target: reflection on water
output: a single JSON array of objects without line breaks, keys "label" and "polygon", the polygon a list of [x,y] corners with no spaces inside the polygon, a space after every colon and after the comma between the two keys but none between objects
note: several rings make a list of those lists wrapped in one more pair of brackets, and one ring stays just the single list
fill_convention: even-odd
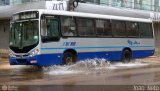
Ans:
[{"label": "reflection on water", "polygon": [[22,66],[14,68],[13,68],[10,73],[10,77],[12,81],[20,81],[27,80],[38,79],[42,79],[43,77],[43,71],[40,69],[38,69],[32,66]]},{"label": "reflection on water", "polygon": [[38,69],[32,66],[10,66],[10,69],[6,69],[0,70],[0,74],[1,78],[0,76],[0,81],[5,82],[9,82],[20,81],[29,80],[38,79],[42,79],[43,77],[43,71],[40,69]]}]

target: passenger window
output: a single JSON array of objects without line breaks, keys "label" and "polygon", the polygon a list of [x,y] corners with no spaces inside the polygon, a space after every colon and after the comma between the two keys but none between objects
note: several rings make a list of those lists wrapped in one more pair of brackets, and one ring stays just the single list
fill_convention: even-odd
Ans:
[{"label": "passenger window", "polygon": [[105,34],[107,36],[112,36],[111,24],[110,20],[106,20],[105,19],[104,24],[105,28],[104,26]]},{"label": "passenger window", "polygon": [[58,41],[59,39],[59,28],[58,19],[50,16],[44,16],[43,18],[42,16],[41,23],[41,30],[42,40],[43,42],[52,41]]},{"label": "passenger window", "polygon": [[80,36],[96,36],[96,34],[94,30],[94,24],[92,19],[78,18],[77,19],[77,24],[78,32]]},{"label": "passenger window", "polygon": [[98,36],[103,36],[101,37],[106,36],[112,36],[111,27],[110,21],[108,20],[96,20],[96,31]]},{"label": "passenger window", "polygon": [[63,36],[77,36],[77,33],[75,25],[75,19],[72,17],[66,17],[62,16],[61,19],[61,31]]},{"label": "passenger window", "polygon": [[125,26],[125,22],[123,21],[119,21],[113,20],[112,23],[112,28],[113,36],[116,37],[126,37],[127,36]]},{"label": "passenger window", "polygon": [[128,35],[128,37],[140,37],[139,31],[138,28],[138,23],[136,22],[126,22],[126,28]]},{"label": "passenger window", "polygon": [[152,28],[152,24],[148,23],[139,23],[139,26],[140,36],[145,38],[149,38],[153,37]]}]

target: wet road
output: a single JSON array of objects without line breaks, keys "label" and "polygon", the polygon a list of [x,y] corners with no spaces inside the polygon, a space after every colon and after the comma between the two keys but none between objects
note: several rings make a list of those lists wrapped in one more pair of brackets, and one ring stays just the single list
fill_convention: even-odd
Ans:
[{"label": "wet road", "polygon": [[[16,87],[12,87],[11,90],[13,89],[16,91],[23,91],[19,89],[22,89],[28,91],[52,91],[50,87],[55,88],[55,87],[59,90],[64,90],[64,86],[74,87],[77,86],[92,86],[90,87],[97,86],[111,85],[112,88],[108,87],[106,87],[112,89],[112,91],[116,91],[117,88],[119,88],[119,87],[115,88],[115,84],[117,86],[121,85],[126,87],[125,85],[130,85],[129,89],[133,91],[135,85],[160,85],[160,60],[154,59],[150,59],[136,60],[135,62],[129,63],[125,63],[115,62],[113,63],[107,62],[106,63],[104,59],[93,59],[91,60],[83,61],[73,65],[67,66],[57,66],[45,67],[41,69],[36,68],[31,66],[10,66],[7,61],[0,61],[0,85],[5,86],[3,85],[12,86],[18,86]],[[33,86],[39,86],[33,90]],[[75,91],[75,89],[83,88],[85,87],[77,87],[79,88],[74,88]],[[159,90],[157,86],[157,90],[154,91],[159,91],[160,89]],[[73,90],[73,89],[69,89],[69,90]],[[151,91],[153,90],[149,90],[147,91]],[[96,91],[98,90],[93,89]],[[124,91],[124,89],[121,90]],[[27,87],[30,86],[29,88]]]}]

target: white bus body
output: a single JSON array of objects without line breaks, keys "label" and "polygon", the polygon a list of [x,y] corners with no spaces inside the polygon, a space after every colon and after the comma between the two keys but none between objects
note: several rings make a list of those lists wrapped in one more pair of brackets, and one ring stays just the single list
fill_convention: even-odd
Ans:
[{"label": "white bus body", "polygon": [[[126,17],[107,15],[94,14],[86,13],[74,12],[66,11],[44,10],[31,10],[19,12],[13,15],[11,23],[10,42],[10,65],[30,65],[45,66],[63,64],[67,64],[75,62],[86,59],[99,58],[104,58],[109,61],[116,60],[124,60],[122,61],[133,59],[142,58],[154,55],[155,46],[154,41],[154,32],[152,22],[150,19],[145,19]],[[69,35],[70,36],[64,36],[63,33],[64,30],[63,27],[67,27],[69,29],[73,32],[73,36]],[[27,36],[31,36],[33,40],[29,41],[29,37]],[[28,32],[33,30],[35,32],[28,33]],[[18,40],[20,42],[14,42]],[[18,34],[16,33],[18,30]]]}]

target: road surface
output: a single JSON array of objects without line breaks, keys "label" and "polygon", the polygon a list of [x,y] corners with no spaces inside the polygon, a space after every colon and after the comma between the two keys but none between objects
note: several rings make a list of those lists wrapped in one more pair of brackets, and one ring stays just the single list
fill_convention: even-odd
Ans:
[{"label": "road surface", "polygon": [[1,85],[0,91],[32,91],[64,91],[88,91],[90,90],[95,91],[99,90],[100,91],[150,91],[160,91],[160,61],[159,59],[149,58],[150,59],[146,59],[136,60],[135,62],[127,63],[115,62],[109,63],[111,62],[105,62],[105,60],[104,59],[97,59],[87,60],[87,62],[83,61],[73,65],[67,66],[58,66],[44,67],[41,69],[35,68],[37,67],[27,66],[10,66],[8,62],[9,61],[0,61],[0,87]]}]

